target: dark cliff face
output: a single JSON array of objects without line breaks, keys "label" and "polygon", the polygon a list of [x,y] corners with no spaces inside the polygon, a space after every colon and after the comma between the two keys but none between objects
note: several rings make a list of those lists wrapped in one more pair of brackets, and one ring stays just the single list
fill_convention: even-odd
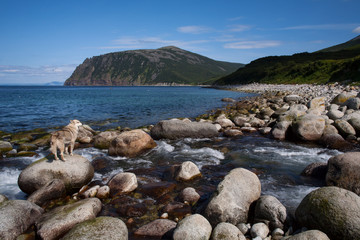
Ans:
[{"label": "dark cliff face", "polygon": [[195,85],[202,84],[209,84],[213,81],[221,77],[231,73],[244,65],[241,64],[216,61],[203,56],[174,47],[166,47],[153,50],[138,50],[118,52],[88,58],[76,68],[72,75],[65,81],[64,85],[71,86],[106,86],[145,85],[168,84],[191,84]]}]

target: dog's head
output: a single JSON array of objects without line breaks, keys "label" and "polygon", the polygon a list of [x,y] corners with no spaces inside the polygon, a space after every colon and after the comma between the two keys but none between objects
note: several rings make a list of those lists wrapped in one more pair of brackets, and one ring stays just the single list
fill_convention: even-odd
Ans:
[{"label": "dog's head", "polygon": [[71,123],[78,127],[79,126],[83,125],[82,124],[79,120],[73,119],[75,120],[70,120]]}]

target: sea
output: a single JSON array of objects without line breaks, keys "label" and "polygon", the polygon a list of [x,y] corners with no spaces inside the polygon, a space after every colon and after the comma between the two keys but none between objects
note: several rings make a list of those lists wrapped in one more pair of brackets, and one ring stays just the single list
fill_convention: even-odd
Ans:
[{"label": "sea", "polygon": [[[96,130],[103,130],[121,127],[133,128],[153,124],[165,119],[187,117],[191,119],[215,109],[224,108],[226,104],[220,100],[227,97],[239,100],[251,96],[253,94],[198,87],[157,87],[153,86],[129,87],[76,87],[2,86],[0,90],[0,131],[12,133],[40,128],[46,129],[50,132],[60,126],[67,125],[70,119],[77,119]],[[303,169],[312,162],[326,162],[331,157],[342,153],[336,150],[330,150],[316,145],[275,140],[256,133],[250,133],[237,138],[228,138],[220,136],[214,139],[200,139],[162,140],[156,141],[157,147],[145,154],[135,158],[114,157],[108,156],[107,151],[94,148],[78,148],[74,152],[85,157],[90,161],[94,162],[100,160],[106,163],[106,167],[96,170],[94,179],[105,182],[118,172],[131,171],[136,172],[141,185],[143,183],[161,181],[161,171],[166,167],[186,161],[192,161],[198,166],[203,174],[202,180],[193,183],[193,187],[201,189],[206,193],[206,186],[210,184],[214,188],[231,169],[238,167],[242,167],[250,170],[257,174],[261,182],[262,194],[275,196],[290,212],[294,212],[301,200],[310,192],[320,187],[323,183],[300,175]],[[48,148],[37,149],[37,156],[31,157],[3,158],[0,162],[0,193],[11,199],[26,199],[26,195],[17,187],[17,179],[22,170],[31,163],[49,154]]]}]

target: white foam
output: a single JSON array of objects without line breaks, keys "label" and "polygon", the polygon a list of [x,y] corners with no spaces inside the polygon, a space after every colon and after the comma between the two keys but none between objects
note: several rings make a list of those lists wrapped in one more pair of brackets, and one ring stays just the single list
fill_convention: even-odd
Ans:
[{"label": "white foam", "polygon": [[[3,194],[9,198],[10,199],[15,199],[19,197],[15,197],[20,194],[20,196],[22,192],[20,189],[17,184],[18,177],[21,172],[20,170],[16,169],[3,168],[1,172],[0,173],[0,184],[1,194]],[[25,195],[24,192],[22,195],[26,196]]]},{"label": "white foam", "polygon": [[106,156],[107,154],[107,150],[103,150],[91,147],[90,148],[86,148],[78,149],[74,150],[74,153],[82,156],[86,158],[91,162],[93,160],[94,156]]},{"label": "white foam", "polygon": [[171,145],[164,141],[157,141],[156,144],[157,142],[157,147],[155,149],[156,151],[163,152],[173,152],[175,149],[175,147]]}]

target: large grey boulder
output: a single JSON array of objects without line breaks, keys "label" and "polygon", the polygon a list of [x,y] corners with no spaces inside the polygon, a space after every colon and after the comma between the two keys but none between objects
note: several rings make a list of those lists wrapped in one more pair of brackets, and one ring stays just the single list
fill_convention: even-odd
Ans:
[{"label": "large grey boulder", "polygon": [[135,129],[137,130],[126,131],[117,136],[116,138],[111,141],[108,153],[112,156],[136,157],[137,156],[153,148],[157,145],[150,135],[139,129]]},{"label": "large grey boulder", "polygon": [[35,224],[37,228],[37,234],[43,239],[51,240],[56,239],[68,232],[72,228],[77,224],[83,222],[87,220],[94,219],[101,210],[102,204],[100,200],[96,198],[89,198],[67,205],[58,207],[44,214],[36,220]]},{"label": "large grey boulder", "polygon": [[335,186],[347,189],[359,195],[360,195],[360,152],[349,152],[332,157],[328,161],[328,168],[326,176],[326,182],[328,186]]},{"label": "large grey boulder", "polygon": [[230,223],[222,222],[223,223],[219,223],[214,229],[211,238],[213,240],[223,239],[230,240],[246,240],[246,239],[242,232],[234,225]]},{"label": "large grey boulder", "polygon": [[38,219],[44,211],[43,209],[31,202],[23,200],[8,200],[0,203],[0,239],[5,240],[12,240],[14,239],[25,231],[32,225],[35,223],[36,219]]},{"label": "large grey boulder", "polygon": [[311,114],[306,114],[298,119],[293,123],[292,128],[293,132],[301,139],[307,141],[315,141],[320,139],[324,131],[325,127],[325,119],[322,117],[317,115]]},{"label": "large grey boulder", "polygon": [[93,138],[94,140],[94,147],[101,149],[108,149],[112,140],[114,140],[120,133],[117,131],[106,131],[98,134]]},{"label": "large grey boulder", "polygon": [[161,139],[163,138],[168,139],[191,138],[208,138],[215,137],[219,135],[218,131],[215,125],[211,123],[205,122],[186,122],[179,120],[164,120],[156,124],[151,130],[150,135],[155,139]]},{"label": "large grey boulder", "polygon": [[210,201],[205,210],[205,216],[210,222],[214,226],[221,222],[228,222],[235,225],[242,222],[247,222],[250,205],[260,197],[261,189],[261,184],[258,177],[253,173],[248,170],[241,168],[231,170],[219,184],[216,191]]},{"label": "large grey boulder", "polygon": [[263,195],[257,200],[255,208],[255,217],[254,221],[257,222],[261,222],[268,223],[270,230],[273,230],[277,228],[284,229],[284,225],[287,218],[287,213],[286,209],[277,198],[274,197],[269,195]]},{"label": "large grey boulder", "polygon": [[302,232],[292,236],[289,238],[286,239],[288,240],[330,240],[328,236],[324,233],[318,230],[307,230],[309,231]]},{"label": "large grey boulder", "polygon": [[309,229],[317,229],[327,234],[330,239],[340,239],[347,240],[360,239],[360,197],[354,193],[345,189],[334,187],[322,187],[308,194],[302,201],[296,210],[295,214],[296,218],[300,225],[308,228]]},{"label": "large grey boulder", "polygon": [[31,194],[27,200],[36,204],[40,206],[42,206],[45,202],[65,196],[66,192],[66,190],[65,185],[63,181],[58,179],[54,179],[36,191]]},{"label": "large grey boulder", "polygon": [[358,135],[360,136],[360,118],[352,118],[348,120],[348,121],[355,130]]},{"label": "large grey boulder", "polygon": [[68,193],[71,193],[76,191],[91,181],[94,175],[94,170],[90,162],[85,158],[79,155],[74,154],[73,156],[67,156],[66,161],[43,158],[33,163],[24,169],[19,176],[18,180],[18,184],[21,190],[26,193],[30,194],[44,186],[51,181],[55,179],[59,179],[63,181]]},{"label": "large grey boulder", "polygon": [[195,240],[206,240],[210,238],[212,232],[212,228],[210,224],[206,218],[199,214],[195,214],[185,218],[179,222],[177,227],[174,232],[173,239],[176,240],[186,240],[190,239]]},{"label": "large grey boulder", "polygon": [[160,238],[162,237],[171,231],[176,228],[177,223],[174,221],[166,219],[157,219],[141,227],[134,232],[135,236],[140,236],[144,238],[148,237],[149,238]]},{"label": "large grey boulder", "polygon": [[97,217],[99,218],[92,219],[78,224],[74,227],[61,239],[64,240],[102,240],[107,239],[124,240],[128,240],[128,230],[126,225],[121,219],[112,217]]}]

